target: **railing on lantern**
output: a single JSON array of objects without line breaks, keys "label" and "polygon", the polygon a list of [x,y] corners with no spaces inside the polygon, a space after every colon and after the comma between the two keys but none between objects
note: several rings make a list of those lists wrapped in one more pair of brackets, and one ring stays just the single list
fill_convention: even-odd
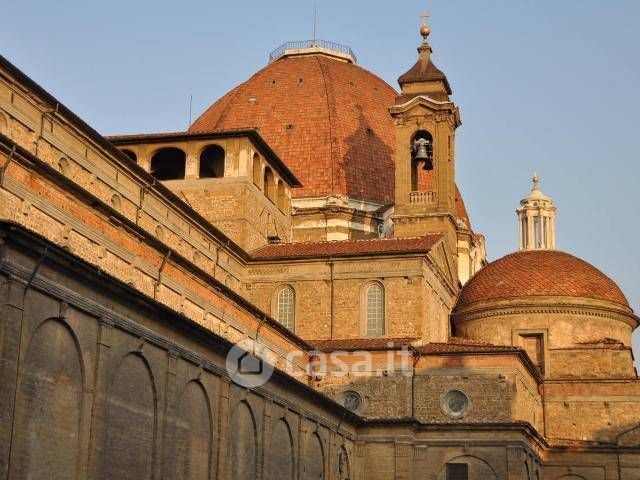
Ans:
[{"label": "railing on lantern", "polygon": [[437,203],[437,192],[433,191],[414,191],[410,193],[410,204],[422,204],[431,205]]},{"label": "railing on lantern", "polygon": [[324,40],[307,40],[303,41],[299,41],[287,42],[282,45],[270,53],[269,58],[269,64],[285,55],[287,51],[294,50],[314,49],[314,48],[332,51],[351,57],[354,63],[357,63],[357,59],[353,51],[350,47],[337,43]]}]

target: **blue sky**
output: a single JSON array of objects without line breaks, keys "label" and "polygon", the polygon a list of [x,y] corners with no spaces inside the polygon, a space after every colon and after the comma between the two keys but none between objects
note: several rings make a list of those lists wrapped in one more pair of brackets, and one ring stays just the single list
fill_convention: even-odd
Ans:
[{"label": "blue sky", "polygon": [[[640,134],[636,131],[640,106],[637,26],[640,22],[640,2],[633,0],[434,0],[427,3],[414,0],[328,0],[146,1],[81,2],[76,0],[3,2],[0,52],[103,134],[185,130],[189,119],[189,98],[192,94],[194,119],[205,107],[265,64],[269,53],[285,41],[311,38],[314,3],[318,4],[318,37],[352,46],[361,65],[397,87],[395,79],[415,62],[420,12],[430,11],[435,62],[448,76],[463,118],[456,145],[457,177],[475,228],[486,235],[491,260],[517,249],[517,230],[514,211],[520,198],[528,193],[533,170],[540,172],[542,190],[554,198],[558,207],[558,247],[593,263],[619,283],[636,311],[640,311],[640,249],[637,245],[640,229],[636,195],[640,181]],[[640,335],[636,335],[636,358],[640,357]]]}]

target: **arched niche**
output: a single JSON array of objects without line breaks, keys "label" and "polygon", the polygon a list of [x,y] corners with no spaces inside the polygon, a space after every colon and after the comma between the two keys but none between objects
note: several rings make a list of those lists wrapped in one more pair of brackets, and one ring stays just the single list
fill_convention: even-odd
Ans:
[{"label": "arched niche", "polygon": [[229,443],[228,456],[228,478],[235,480],[255,480],[257,469],[257,430],[255,420],[252,411],[246,402],[240,402],[233,411],[230,423]]},{"label": "arched niche", "polygon": [[287,200],[286,189],[285,185],[283,181],[279,181],[277,187],[277,205],[280,210],[285,213],[287,209]]},{"label": "arched niche", "polygon": [[253,182],[256,186],[260,188],[261,184],[262,176],[262,167],[259,154],[254,152],[252,163]]},{"label": "arched niche", "polygon": [[225,150],[221,147],[217,145],[210,145],[205,148],[200,155],[199,172],[199,178],[223,178],[225,170]]},{"label": "arched niche", "polygon": [[117,194],[113,194],[111,200],[111,205],[113,209],[119,212],[122,210],[122,202],[121,197]]},{"label": "arched niche", "polygon": [[466,469],[468,473],[468,479],[498,480],[495,470],[488,462],[483,459],[473,455],[462,455],[448,460],[445,465],[443,465],[437,477],[438,480],[447,480],[447,472],[450,467],[448,466],[466,465]]},{"label": "arched niche", "polygon": [[154,450],[154,442],[156,435],[156,395],[152,375],[147,363],[139,354],[130,353],[123,359],[117,369],[109,388],[107,400],[107,415],[105,423],[106,432],[104,458],[103,478],[123,478],[152,479]]},{"label": "arched niche", "polygon": [[177,401],[175,411],[175,421],[173,441],[171,445],[173,449],[173,455],[171,465],[172,474],[169,478],[178,478],[186,480],[204,480],[210,478],[212,441],[213,429],[209,398],[201,384],[195,381],[190,381],[187,385]]},{"label": "arched niche", "polygon": [[274,173],[270,167],[266,167],[264,171],[263,182],[263,189],[264,193],[271,201],[275,203],[276,199],[276,181]]},{"label": "arched niche", "polygon": [[324,451],[321,439],[317,433],[313,433],[308,439],[305,449],[303,460],[303,480],[310,480],[325,479],[325,470]]},{"label": "arched niche", "polygon": [[181,149],[173,147],[162,148],[155,152],[151,159],[150,172],[155,178],[162,181],[168,180],[185,179],[186,154]]},{"label": "arched niche", "polygon": [[337,480],[348,480],[352,479],[351,474],[351,466],[349,454],[347,450],[343,444],[338,450],[337,457],[335,463],[335,469],[334,478]]},{"label": "arched niche", "polygon": [[79,442],[84,378],[81,354],[75,337],[69,327],[59,319],[49,319],[42,323],[34,332],[26,352],[19,380],[15,410],[15,423],[10,478],[42,478],[43,472],[55,472],[57,478],[75,478],[80,446]]},{"label": "arched niche", "polygon": [[274,425],[269,441],[270,446],[268,455],[266,456],[265,473],[265,480],[292,480],[294,477],[294,468],[295,464],[293,444],[293,439],[289,425],[285,419],[281,418]]}]

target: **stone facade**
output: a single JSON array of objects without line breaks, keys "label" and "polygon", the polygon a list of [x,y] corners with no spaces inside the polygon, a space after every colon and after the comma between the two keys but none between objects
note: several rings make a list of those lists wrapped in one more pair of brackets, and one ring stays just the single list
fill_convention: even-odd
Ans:
[{"label": "stone facade", "polygon": [[[640,476],[640,384],[632,365],[630,338],[639,321],[614,283],[566,256],[545,271],[541,262],[526,262],[508,275],[494,264],[484,267],[484,238],[473,231],[455,181],[454,131],[461,122],[446,77],[430,63],[431,48],[424,42],[417,65],[401,77],[402,92],[386,117],[375,118],[376,129],[358,131],[357,142],[396,139],[384,153],[360,143],[350,152],[372,152],[393,164],[393,180],[386,178],[383,193],[372,187],[380,170],[350,181],[340,176],[364,173],[352,164],[330,175],[342,191],[333,191],[300,143],[284,141],[298,132],[296,124],[274,140],[305,166],[313,197],[295,196],[295,188],[305,188],[256,130],[198,131],[104,139],[5,59],[0,59],[0,407],[0,474],[6,478],[106,478],[326,479],[330,480],[439,479],[491,479],[638,480]],[[262,349],[276,373],[261,387],[245,388],[232,382],[224,360],[232,345],[241,341]],[[296,51],[305,61],[274,60],[281,75],[260,86],[272,101],[292,65],[326,64],[339,77],[323,77],[323,84],[349,93],[353,62],[322,52],[322,61]],[[431,134],[433,170],[417,170],[412,143],[418,130]],[[360,94],[382,84],[358,69]],[[293,319],[290,330],[278,321],[284,301]],[[268,98],[239,96],[247,111]],[[295,88],[315,88],[310,69]],[[360,114],[381,111],[370,97]],[[361,185],[373,198],[361,198],[348,185]],[[167,164],[155,156],[162,151],[173,155]],[[370,329],[370,317],[380,322]]]}]

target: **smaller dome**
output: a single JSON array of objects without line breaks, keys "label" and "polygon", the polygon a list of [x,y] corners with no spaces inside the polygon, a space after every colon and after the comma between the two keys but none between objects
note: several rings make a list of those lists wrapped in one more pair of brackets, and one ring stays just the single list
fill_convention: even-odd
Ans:
[{"label": "smaller dome", "polygon": [[629,308],[626,298],[614,281],[592,265],[568,253],[550,250],[529,250],[513,253],[491,263],[477,273],[465,286],[461,292],[457,302],[456,309],[481,301],[536,296],[559,296],[588,298],[613,302]]}]

